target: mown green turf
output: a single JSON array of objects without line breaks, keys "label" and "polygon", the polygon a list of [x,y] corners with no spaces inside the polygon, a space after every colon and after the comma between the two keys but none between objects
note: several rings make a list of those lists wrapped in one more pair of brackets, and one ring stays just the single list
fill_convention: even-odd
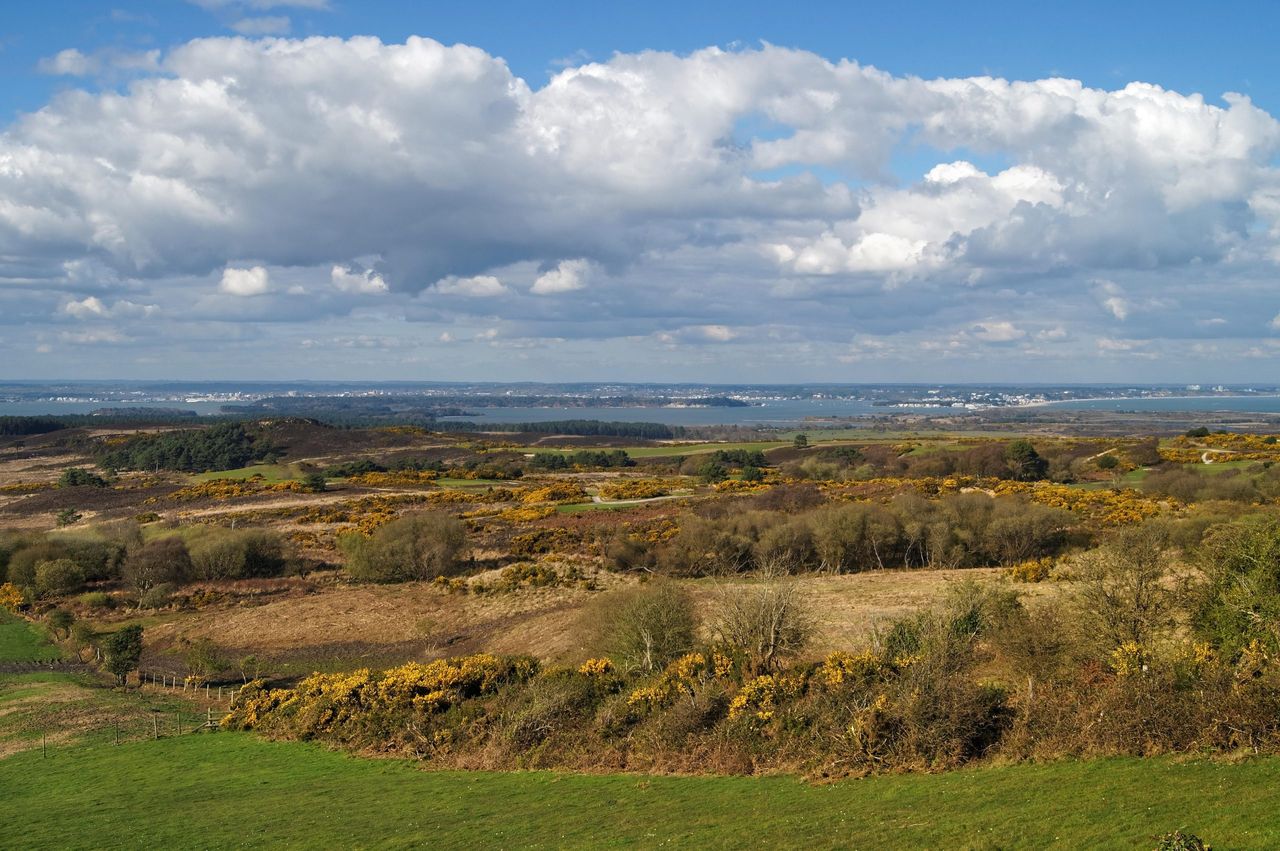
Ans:
[{"label": "mown green turf", "polygon": [[0,610],[0,662],[16,662],[41,661],[59,658],[61,654],[57,647],[48,642],[47,638],[39,628],[3,610]]},{"label": "mown green turf", "polygon": [[301,478],[301,472],[291,465],[277,465],[261,464],[238,469],[197,474],[192,477],[196,481],[207,481],[221,479],[244,480],[260,475],[267,483],[277,483]]},{"label": "mown green turf", "polygon": [[1188,469],[1205,474],[1218,474],[1233,470],[1241,470],[1260,465],[1261,462],[1254,460],[1229,460],[1225,461],[1215,461],[1209,464],[1183,465]]},{"label": "mown green turf", "polygon": [[606,503],[574,503],[557,505],[556,512],[562,514],[574,514],[592,511],[617,511],[640,508],[644,507],[647,503],[614,504]]},{"label": "mown green turf", "polygon": [[1280,759],[1260,759],[1236,765],[1126,759],[980,769],[937,775],[905,775],[814,786],[789,778],[687,778],[519,773],[426,772],[402,762],[357,759],[304,744],[267,742],[245,734],[216,733],[128,744],[51,749],[46,760],[38,749],[0,760],[0,815],[7,837],[29,848],[421,847],[440,848],[618,847],[907,848],[1152,848],[1155,836],[1178,827],[1195,832],[1218,848],[1273,848],[1280,844]]}]

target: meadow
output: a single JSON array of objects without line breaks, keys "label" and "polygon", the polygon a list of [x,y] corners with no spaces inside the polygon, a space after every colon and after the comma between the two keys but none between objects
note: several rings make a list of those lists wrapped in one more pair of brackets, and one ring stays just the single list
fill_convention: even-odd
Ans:
[{"label": "meadow", "polygon": [[0,785],[7,789],[0,810],[7,832],[31,847],[88,848],[137,847],[195,848],[352,846],[398,848],[693,847],[934,848],[1153,848],[1157,837],[1178,828],[1195,832],[1220,849],[1274,848],[1280,841],[1280,811],[1274,791],[1280,783],[1280,759],[1264,758],[1233,764],[1199,761],[1118,759],[980,768],[935,775],[900,775],[813,786],[788,777],[654,777],[528,772],[426,772],[404,761],[362,759],[329,751],[313,744],[263,741],[247,734],[215,733],[127,744],[29,751],[0,761]]}]

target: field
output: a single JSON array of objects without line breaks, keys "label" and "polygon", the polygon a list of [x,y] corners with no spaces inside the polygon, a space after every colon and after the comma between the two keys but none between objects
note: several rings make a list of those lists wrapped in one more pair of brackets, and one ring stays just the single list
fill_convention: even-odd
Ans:
[{"label": "field", "polygon": [[[1163,832],[1185,827],[1221,847],[1269,847],[1280,835],[1268,791],[1280,773],[1280,652],[1266,623],[1197,620],[1206,553],[1280,552],[1280,441],[1264,433],[1102,433],[960,429],[810,431],[806,447],[776,432],[736,429],[668,443],[618,436],[429,433],[421,429],[339,429],[288,418],[241,426],[129,436],[88,428],[0,443],[0,581],[17,616],[0,615],[0,777],[7,820],[35,845],[294,846],[337,844],[452,847],[641,845],[867,847],[1145,847]],[[1141,587],[1161,589],[1134,634],[1110,630],[1146,598],[1089,595],[1139,565]],[[116,630],[144,628],[126,690],[101,668]],[[1270,597],[1244,604],[1280,611],[1280,582],[1267,573],[1230,586]],[[221,732],[185,735],[221,717]]]},{"label": "field", "polygon": [[53,659],[60,656],[60,651],[46,641],[44,636],[35,626],[15,617],[0,609],[0,662],[24,662]]},{"label": "field", "polygon": [[1280,842],[1279,759],[1258,759],[1236,764],[1119,759],[963,770],[942,775],[892,776],[817,786],[782,777],[716,778],[609,776],[548,773],[428,772],[399,761],[355,759],[306,744],[267,742],[242,734],[218,733],[123,745],[52,749],[46,760],[38,749],[0,761],[0,785],[7,790],[0,811],[7,833],[30,847],[88,848],[123,847],[209,848],[254,847],[645,847],[1088,848],[1154,847],[1155,837],[1176,828],[1191,830],[1221,849],[1270,848]]}]

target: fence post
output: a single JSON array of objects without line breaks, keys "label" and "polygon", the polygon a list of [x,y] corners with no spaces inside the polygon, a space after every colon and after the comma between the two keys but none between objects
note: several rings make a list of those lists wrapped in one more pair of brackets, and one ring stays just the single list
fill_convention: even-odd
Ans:
[{"label": "fence post", "polygon": [[207,682],[206,685],[206,700],[210,699],[209,698],[210,690],[210,686]]},{"label": "fence post", "polygon": [[159,737],[158,724],[158,713],[153,713],[153,729],[154,737],[157,741]]},{"label": "fence post", "polygon": [[176,728],[175,735],[181,735],[181,714],[180,710],[175,712],[175,726]]}]

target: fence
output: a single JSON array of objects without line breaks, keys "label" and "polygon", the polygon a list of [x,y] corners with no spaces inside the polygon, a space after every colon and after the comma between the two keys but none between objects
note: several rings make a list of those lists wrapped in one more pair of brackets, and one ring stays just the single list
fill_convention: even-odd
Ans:
[{"label": "fence", "polygon": [[[137,710],[103,724],[96,724],[91,727],[62,728],[44,725],[35,729],[28,728],[32,734],[38,731],[41,751],[44,758],[54,758],[60,749],[70,747],[76,749],[103,745],[116,746],[129,742],[166,738],[219,730],[220,721],[244,686],[238,685],[215,685],[190,681],[184,677],[164,672],[140,672],[138,676],[141,687],[166,690],[185,697],[198,704],[205,703],[204,708],[164,709],[154,708]],[[44,663],[33,670],[47,669],[49,665]]]},{"label": "fence", "polygon": [[242,685],[231,686],[222,684],[215,686],[209,683],[200,683],[178,675],[165,672],[153,672],[138,671],[139,683],[143,686],[149,685],[182,692],[197,697],[203,689],[205,700],[228,701],[233,701],[242,689]]}]

